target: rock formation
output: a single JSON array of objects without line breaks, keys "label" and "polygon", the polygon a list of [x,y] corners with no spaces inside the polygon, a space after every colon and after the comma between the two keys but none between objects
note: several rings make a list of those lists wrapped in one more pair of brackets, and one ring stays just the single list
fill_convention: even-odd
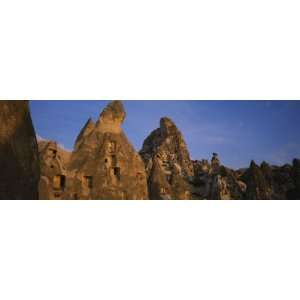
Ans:
[{"label": "rock formation", "polygon": [[190,159],[188,150],[181,133],[177,128],[173,121],[168,118],[162,118],[160,121],[160,127],[152,132],[145,140],[140,154],[144,161],[148,178],[148,186],[150,199],[191,199],[191,194],[190,181],[192,180],[194,173],[193,165]]},{"label": "rock formation", "polygon": [[128,140],[121,127],[126,115],[123,105],[120,101],[113,101],[102,111],[95,125],[90,119],[81,131],[75,143],[74,150],[71,157],[67,172],[68,172],[65,189],[65,194],[68,199],[147,199],[148,195],[146,174],[143,161]]},{"label": "rock formation", "polygon": [[95,125],[91,118],[90,117],[80,132],[75,142],[74,149],[77,150],[78,150],[81,145],[87,136],[94,130],[95,126]]},{"label": "rock formation", "polygon": [[35,133],[30,114],[28,101],[0,101],[0,182],[0,199],[38,199],[39,164],[38,153],[38,148]]},{"label": "rock formation", "polygon": [[[152,132],[145,140],[142,148],[138,154],[128,140],[121,127],[126,115],[123,105],[120,101],[113,101],[102,111],[96,123],[89,119],[83,127],[74,144],[74,151],[69,153],[60,148],[56,142],[50,141],[43,141],[39,142],[41,177],[39,185],[40,199],[194,199],[300,199],[300,160],[295,159],[292,165],[272,166],[265,162],[258,166],[253,160],[248,168],[233,170],[223,165],[218,154],[214,152],[210,161],[205,159],[192,161],[182,134],[171,119],[165,117],[160,120],[160,126]],[[1,133],[1,139],[5,136],[3,127]],[[2,179],[1,191],[5,190],[4,185]]]},{"label": "rock formation", "polygon": [[288,199],[294,199],[292,200],[299,199],[300,199],[300,159],[294,159],[293,161],[293,165],[291,174],[293,179],[294,187],[288,191]]},{"label": "rock formation", "polygon": [[194,169],[195,174],[193,184],[193,194],[195,199],[218,199],[222,200],[231,199],[242,199],[246,188],[244,183],[240,181],[234,171],[221,165],[220,160],[217,153],[213,153],[213,156],[211,160],[211,164],[209,164],[207,160],[197,161],[193,161]]},{"label": "rock formation", "polygon": [[67,176],[67,166],[71,155],[72,154],[60,148],[56,142],[52,141],[38,141],[39,150],[40,162],[41,175],[39,185],[39,199],[66,199],[65,191]]},{"label": "rock formation", "polygon": [[245,196],[246,199],[251,199],[255,200],[258,199],[265,200],[272,199],[272,190],[271,183],[269,182],[271,179],[270,177],[268,182],[266,178],[267,174],[270,176],[268,168],[266,165],[261,168],[252,160],[250,164],[250,166],[245,172],[241,178],[245,182],[247,186]]}]

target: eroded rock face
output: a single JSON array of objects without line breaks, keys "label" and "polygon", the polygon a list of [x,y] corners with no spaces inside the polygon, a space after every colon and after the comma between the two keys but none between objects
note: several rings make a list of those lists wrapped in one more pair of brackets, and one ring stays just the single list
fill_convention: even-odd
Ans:
[{"label": "eroded rock face", "polygon": [[160,121],[160,127],[152,132],[145,140],[140,154],[144,161],[148,177],[148,184],[150,199],[191,199],[191,194],[190,181],[192,180],[194,173],[193,165],[190,158],[185,142],[181,133],[173,122],[173,121],[168,118],[162,118]]},{"label": "eroded rock face", "polygon": [[221,165],[221,163],[217,153],[213,153],[210,165],[207,160],[197,161],[193,161],[195,173],[193,184],[192,193],[194,199],[218,199],[222,200],[233,199],[243,199],[244,193],[246,189],[245,184],[239,180],[237,174],[232,170]]},{"label": "eroded rock face", "polygon": [[32,123],[28,101],[0,101],[0,187],[0,199],[38,199],[39,166],[38,149],[35,132]]},{"label": "eroded rock face", "polygon": [[[265,200],[272,199],[272,187],[270,183],[266,178],[267,174],[269,174],[269,170],[265,167],[261,168],[253,161],[251,161],[250,166],[245,172],[241,178],[245,182],[247,186],[245,196],[246,199],[255,200]],[[263,173],[266,172],[266,174]]]},{"label": "eroded rock face", "polygon": [[147,199],[148,195],[146,174],[143,162],[141,158],[128,140],[121,127],[126,115],[122,102],[118,101],[113,101],[102,111],[95,125],[89,120],[76,140],[74,152],[72,154],[68,168],[68,178],[66,186],[66,197],[70,199]]},{"label": "eroded rock face", "polygon": [[67,170],[68,163],[72,154],[60,148],[56,142],[52,141],[38,141],[39,150],[40,162],[41,175],[39,185],[39,199],[65,199],[66,197],[65,191],[68,177]]}]

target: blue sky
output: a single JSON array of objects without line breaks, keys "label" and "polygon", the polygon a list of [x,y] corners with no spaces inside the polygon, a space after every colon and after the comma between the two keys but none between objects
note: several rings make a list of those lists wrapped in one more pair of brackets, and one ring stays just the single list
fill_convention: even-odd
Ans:
[{"label": "blue sky", "polygon": [[[259,163],[264,160],[272,164],[279,164],[290,163],[294,157],[300,158],[300,101],[123,101],[127,114],[123,127],[125,132],[136,149],[140,149],[145,138],[149,135],[151,131],[158,127],[160,118],[164,116],[170,117],[182,132],[189,149],[192,159],[210,159],[212,152],[219,153],[222,163],[227,166],[235,168],[248,166],[252,158]],[[95,122],[108,101],[89,101],[30,101],[32,117],[37,135],[45,139],[55,140],[67,149],[72,149],[75,140],[80,130],[90,116]]]}]

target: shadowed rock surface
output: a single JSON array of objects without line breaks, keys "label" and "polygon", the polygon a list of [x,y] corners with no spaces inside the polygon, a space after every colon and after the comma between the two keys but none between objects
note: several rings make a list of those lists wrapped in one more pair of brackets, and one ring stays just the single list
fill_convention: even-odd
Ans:
[{"label": "shadowed rock surface", "polygon": [[165,117],[160,120],[160,127],[152,132],[146,139],[143,144],[140,154],[144,161],[148,177],[148,186],[150,199],[191,199],[191,192],[190,181],[192,180],[194,173],[193,165],[185,142],[181,133],[171,119]]},{"label": "shadowed rock surface", "polygon": [[258,199],[267,200],[272,198],[272,192],[270,184],[267,180],[265,176],[264,171],[253,161],[251,161],[250,166],[243,175],[242,179],[246,184],[247,186],[245,196],[246,199],[251,199],[255,200]]},{"label": "shadowed rock surface", "polygon": [[292,175],[294,186],[294,187],[289,190],[288,193],[288,198],[291,199],[300,199],[300,159],[295,159],[293,160]]},{"label": "shadowed rock surface", "polygon": [[131,144],[128,140],[121,127],[126,115],[123,105],[120,101],[113,101],[103,110],[95,125],[90,119],[84,127],[76,140],[74,152],[72,154],[68,168],[68,176],[66,184],[66,197],[69,199],[148,199],[148,194],[146,176],[144,165],[142,160]]},{"label": "shadowed rock surface", "polygon": [[35,132],[33,127],[29,109],[29,105],[28,101],[0,101],[0,187],[0,199],[38,199],[39,166],[38,149]]}]

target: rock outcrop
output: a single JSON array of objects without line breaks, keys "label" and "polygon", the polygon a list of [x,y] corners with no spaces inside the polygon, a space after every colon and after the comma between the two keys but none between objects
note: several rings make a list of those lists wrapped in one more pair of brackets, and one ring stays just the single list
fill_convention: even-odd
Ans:
[{"label": "rock outcrop", "polygon": [[244,183],[240,180],[238,178],[237,174],[232,170],[221,165],[221,163],[217,153],[213,153],[213,156],[211,160],[211,164],[209,164],[207,160],[197,161],[193,161],[195,176],[194,175],[193,187],[192,191],[194,199],[218,199],[222,200],[233,199],[243,199],[244,193],[246,188]]},{"label": "rock outcrop", "polygon": [[102,111],[95,125],[90,119],[84,127],[76,140],[75,146],[70,161],[67,172],[68,176],[66,181],[65,194],[68,199],[147,199],[148,195],[146,174],[143,161],[128,140],[121,127],[126,115],[122,102],[118,101],[113,101]]},{"label": "rock outcrop", "polygon": [[291,199],[295,200],[296,199],[300,199],[300,159],[295,159],[293,160],[292,175],[294,186],[295,187],[288,191],[288,198]]},{"label": "rock outcrop", "polygon": [[181,133],[171,119],[167,118],[162,118],[160,121],[160,127],[152,132],[146,139],[143,144],[140,154],[144,161],[148,179],[148,186],[150,199],[191,199],[191,194],[190,181],[192,180],[194,173],[193,165],[191,161],[187,147]]},{"label": "rock outcrop", "polygon": [[38,199],[39,166],[38,149],[35,133],[31,118],[28,101],[0,101],[0,182],[0,199]]},{"label": "rock outcrop", "polygon": [[245,182],[247,186],[245,194],[245,199],[258,200],[258,199],[265,200],[272,199],[272,186],[270,181],[271,179],[268,166],[264,165],[260,167],[252,160],[249,167],[242,176],[241,179]]},{"label": "rock outcrop", "polygon": [[65,191],[67,178],[67,169],[68,163],[70,159],[71,153],[66,151],[59,147],[57,143],[53,141],[38,141],[39,150],[40,162],[41,175],[39,185],[39,199],[65,199],[66,197]]}]

